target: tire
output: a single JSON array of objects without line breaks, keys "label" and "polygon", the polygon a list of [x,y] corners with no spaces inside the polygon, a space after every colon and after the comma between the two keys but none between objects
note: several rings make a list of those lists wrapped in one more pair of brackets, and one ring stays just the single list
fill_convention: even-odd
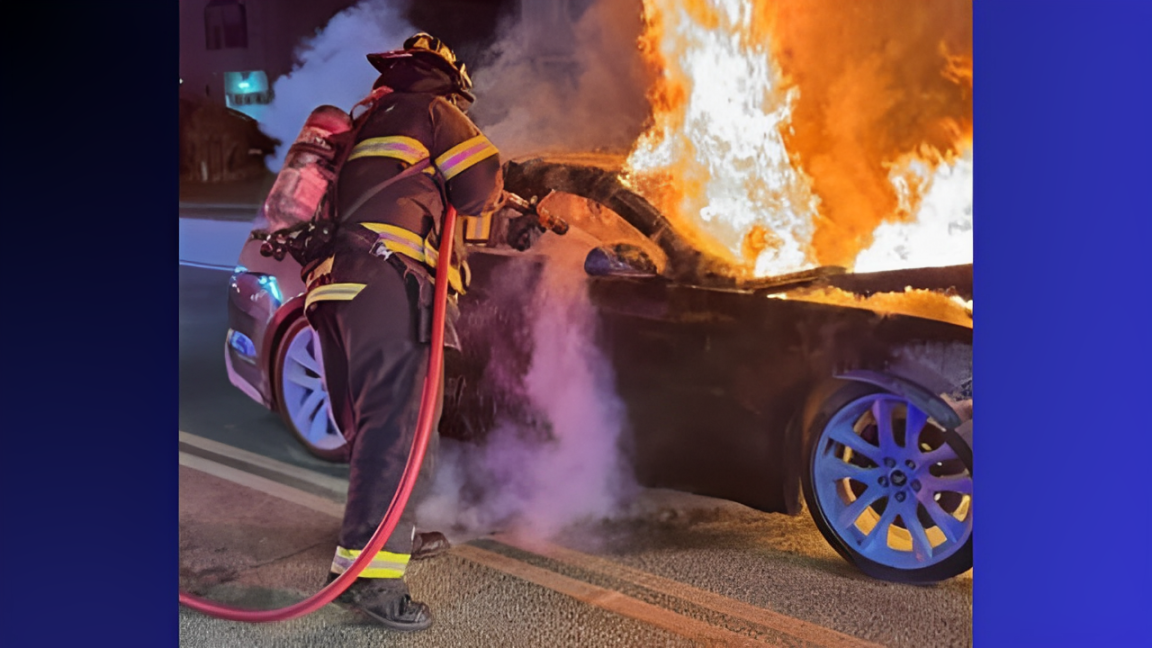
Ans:
[{"label": "tire", "polygon": [[[870,384],[850,382],[827,398],[805,432],[805,465],[801,479],[808,508],[820,532],[842,557],[866,574],[882,580],[918,584],[938,582],[959,575],[972,567],[972,475],[953,447],[944,441],[944,430],[907,399]],[[907,447],[905,429],[919,428],[914,447]]]},{"label": "tire", "polygon": [[306,449],[315,456],[329,461],[340,462],[346,461],[347,443],[330,415],[328,396],[323,378],[323,366],[318,339],[304,317],[300,316],[290,323],[277,346],[272,376],[278,410],[286,426]]}]

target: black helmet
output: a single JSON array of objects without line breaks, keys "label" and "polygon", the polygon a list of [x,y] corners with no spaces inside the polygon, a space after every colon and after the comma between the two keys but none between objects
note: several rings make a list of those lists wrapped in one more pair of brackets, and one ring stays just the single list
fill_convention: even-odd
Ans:
[{"label": "black helmet", "polygon": [[398,60],[414,59],[431,64],[449,75],[453,82],[453,91],[465,99],[469,104],[475,102],[475,98],[471,91],[473,86],[464,64],[458,60],[453,51],[439,39],[424,32],[419,32],[406,40],[400,50],[366,55],[369,62],[382,73],[386,73]]}]

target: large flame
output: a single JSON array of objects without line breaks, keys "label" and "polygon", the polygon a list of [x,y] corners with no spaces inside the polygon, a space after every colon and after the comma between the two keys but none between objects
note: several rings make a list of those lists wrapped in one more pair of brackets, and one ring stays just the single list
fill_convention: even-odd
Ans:
[{"label": "large flame", "polygon": [[640,49],[659,77],[650,93],[653,123],[635,144],[627,165],[628,178],[699,246],[733,262],[734,272],[762,276],[833,264],[865,271],[971,262],[971,0],[940,0],[926,3],[897,0],[770,2],[763,0],[643,0],[645,23]]}]

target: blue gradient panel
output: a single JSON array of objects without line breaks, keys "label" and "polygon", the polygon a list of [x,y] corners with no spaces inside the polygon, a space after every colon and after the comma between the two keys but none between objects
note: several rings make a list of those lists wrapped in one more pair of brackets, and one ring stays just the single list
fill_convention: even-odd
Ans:
[{"label": "blue gradient panel", "polygon": [[975,391],[980,399],[981,441],[976,443],[978,532],[975,542],[975,646],[1148,646],[1149,578],[1146,465],[1141,446],[1149,431],[1149,318],[1150,174],[1150,95],[1152,2],[975,2],[975,295]]},{"label": "blue gradient panel", "polygon": [[32,4],[22,7],[18,22],[33,33],[39,55],[6,71],[6,87],[27,90],[9,94],[7,115],[22,114],[31,120],[9,128],[4,201],[4,385],[2,496],[0,646],[178,646],[177,590],[177,249],[177,2]]}]

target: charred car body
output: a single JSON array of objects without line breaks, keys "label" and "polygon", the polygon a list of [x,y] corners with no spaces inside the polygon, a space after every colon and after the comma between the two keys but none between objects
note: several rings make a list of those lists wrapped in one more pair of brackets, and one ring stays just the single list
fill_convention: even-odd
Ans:
[{"label": "charred car body", "polygon": [[[765,279],[734,279],[721,262],[689,246],[654,207],[619,181],[611,165],[583,160],[531,160],[505,164],[505,189],[520,196],[545,198],[560,215],[597,238],[584,263],[589,297],[597,313],[597,342],[611,364],[628,419],[627,449],[639,484],[732,500],[763,511],[801,514],[806,504],[823,535],[842,556],[872,577],[907,582],[933,582],[954,576],[972,567],[971,320],[899,313],[805,297],[820,290],[859,297],[916,289],[971,302],[971,265],[854,275],[832,267]],[[279,411],[288,427],[313,454],[338,461],[345,443],[328,415],[317,346],[302,315],[303,291],[297,264],[260,256],[258,240],[249,240],[231,282],[226,358],[231,382],[266,407]],[[479,247],[468,250],[473,285],[460,300],[459,332],[464,353],[446,355],[445,408],[440,431],[447,438],[479,440],[503,418],[521,416],[522,398],[486,376],[526,374],[532,352],[492,331],[525,330],[529,323],[516,296],[530,294],[542,263],[541,257]],[[507,286],[509,276],[523,285]]]}]

